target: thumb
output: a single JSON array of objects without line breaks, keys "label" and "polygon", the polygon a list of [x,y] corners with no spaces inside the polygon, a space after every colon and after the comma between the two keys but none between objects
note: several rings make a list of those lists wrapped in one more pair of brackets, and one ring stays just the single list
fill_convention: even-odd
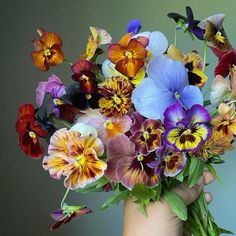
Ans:
[{"label": "thumb", "polygon": [[198,181],[197,184],[190,188],[188,186],[186,181],[185,181],[173,189],[172,191],[178,194],[185,203],[187,205],[188,205],[195,201],[198,197],[203,189],[205,183],[204,178],[204,176],[201,176]]}]

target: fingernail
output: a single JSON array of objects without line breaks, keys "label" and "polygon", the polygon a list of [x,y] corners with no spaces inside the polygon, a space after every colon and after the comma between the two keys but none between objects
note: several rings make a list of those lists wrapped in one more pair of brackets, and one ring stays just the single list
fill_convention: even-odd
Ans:
[{"label": "fingernail", "polygon": [[205,177],[201,176],[198,181],[197,183],[200,187],[201,186],[204,184],[204,178]]}]

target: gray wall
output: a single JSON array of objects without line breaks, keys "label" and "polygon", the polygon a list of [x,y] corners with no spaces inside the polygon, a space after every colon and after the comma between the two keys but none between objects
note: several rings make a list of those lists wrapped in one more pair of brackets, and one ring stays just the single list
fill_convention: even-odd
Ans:
[{"label": "gray wall", "polygon": [[[105,235],[121,236],[122,205],[113,207],[105,212],[98,212],[86,216],[72,223],[57,231],[51,233],[47,230],[52,222],[49,216],[49,212],[58,207],[64,191],[62,182],[51,179],[48,173],[43,171],[40,161],[35,161],[28,158],[17,148],[17,138],[14,128],[18,105],[25,102],[34,102],[34,92],[38,82],[42,80],[46,80],[51,73],[55,73],[66,83],[70,83],[70,70],[68,66],[63,64],[45,73],[38,71],[33,67],[29,56],[33,47],[30,40],[36,28],[42,27],[47,30],[57,32],[63,39],[63,51],[68,59],[75,60],[76,56],[83,52],[89,32],[88,26],[97,26],[107,29],[112,35],[115,42],[124,32],[124,28],[129,19],[139,17],[143,23],[144,30],[159,30],[166,34],[170,42],[173,41],[174,23],[165,14],[171,11],[183,12],[186,5],[192,5],[198,19],[202,19],[209,15],[222,12],[226,14],[225,28],[233,45],[236,40],[235,15],[236,5],[235,1],[226,0],[222,1],[218,0],[211,1],[197,0],[186,1],[128,0],[121,0],[117,1],[107,0],[94,1],[90,0],[73,0],[69,1],[57,0],[38,0],[6,1],[0,0],[0,6],[1,12],[0,16],[1,44],[1,91],[0,95],[1,113],[0,119],[1,123],[0,133],[1,167],[1,180],[0,197],[1,201],[0,226],[0,236],[28,236],[65,235],[69,236],[80,235],[86,236]],[[210,207],[218,223],[222,226],[236,232],[235,208],[236,190],[235,186],[236,178],[236,161],[235,150],[224,157],[226,164],[217,168],[219,174],[224,181],[225,187],[216,182],[208,188],[214,193],[214,200]],[[72,193],[70,197],[71,202],[82,204],[86,203],[90,208],[96,210],[109,194],[94,194],[84,195]],[[194,48],[194,43],[179,33],[177,45],[185,52]],[[212,72],[216,60],[209,51],[208,63],[210,62],[208,69],[209,82],[213,79]],[[202,53],[202,46],[197,43],[197,49]]]}]

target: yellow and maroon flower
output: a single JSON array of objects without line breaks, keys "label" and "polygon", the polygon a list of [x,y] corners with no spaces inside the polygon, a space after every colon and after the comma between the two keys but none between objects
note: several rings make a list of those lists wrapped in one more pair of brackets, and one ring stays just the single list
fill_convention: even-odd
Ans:
[{"label": "yellow and maroon flower", "polygon": [[132,104],[131,99],[131,95],[133,88],[130,82],[127,80],[120,77],[111,77],[104,82],[100,84],[99,85],[98,89],[99,93],[103,96],[99,101],[99,107],[102,114],[108,117],[118,117],[123,115],[127,113],[131,107]]},{"label": "yellow and maroon flower", "polygon": [[148,43],[148,39],[144,37],[135,38],[137,39],[132,38],[132,33],[127,33],[127,34],[123,36],[119,42],[114,44],[110,45],[108,49],[108,58],[112,63],[116,64],[115,69],[124,75],[128,77],[132,77],[133,78],[137,73],[144,65],[144,60],[147,56],[147,52],[145,48],[146,47]]},{"label": "yellow and maroon flower", "polygon": [[61,50],[62,45],[62,41],[61,39],[56,33],[52,32],[48,32],[42,29],[37,29],[38,35],[39,33],[40,38],[38,39],[33,40],[35,49],[31,54],[32,61],[36,68],[43,71],[47,71],[50,67],[50,66],[54,66],[59,64],[62,62],[63,58],[63,53]]},{"label": "yellow and maroon flower", "polygon": [[162,129],[160,121],[151,119],[146,119],[137,112],[136,111],[133,115],[134,122],[130,130],[132,134],[130,138],[130,140],[134,142],[136,145],[138,153],[139,152],[143,154],[143,155],[147,155],[148,153],[153,151],[156,150],[159,145],[160,145]]},{"label": "yellow and maroon flower", "polygon": [[236,135],[236,115],[235,106],[232,104],[231,106],[223,103],[221,103],[218,108],[219,115],[216,117],[212,119],[211,124],[214,126],[213,131],[218,132],[222,136],[224,136],[232,140],[234,135]]},{"label": "yellow and maroon flower", "polygon": [[208,140],[205,142],[203,144],[197,152],[193,153],[193,155],[202,159],[205,161],[212,157],[224,154],[226,150],[232,150],[231,139],[229,139],[229,137],[221,135],[220,133],[213,130]]},{"label": "yellow and maroon flower", "polygon": [[161,178],[156,174],[154,170],[148,166],[148,163],[154,161],[155,155],[154,153],[149,154],[148,156],[144,156],[140,153],[136,152],[135,148],[135,144],[124,134],[120,134],[112,138],[108,144],[108,150],[107,154],[108,166],[105,172],[106,177],[112,181],[119,182],[127,188],[131,190],[135,184],[143,184],[149,187],[153,187],[159,184]]},{"label": "yellow and maroon flower", "polygon": [[95,181],[101,177],[102,177],[106,168],[106,163],[97,158],[102,155],[104,150],[104,147],[101,141],[96,135],[96,131],[93,127],[85,125],[82,123],[78,123],[69,130],[65,128],[59,130],[54,133],[50,140],[50,144],[48,150],[49,155],[44,157],[43,164],[44,169],[49,171],[51,176],[56,179],[60,179],[62,175],[66,176],[64,183],[65,187],[73,190],[79,188],[83,188],[88,184]]}]

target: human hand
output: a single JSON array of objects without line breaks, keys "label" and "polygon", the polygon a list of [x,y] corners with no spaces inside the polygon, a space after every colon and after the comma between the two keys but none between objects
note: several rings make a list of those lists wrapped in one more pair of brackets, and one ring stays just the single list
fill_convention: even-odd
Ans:
[{"label": "human hand", "polygon": [[[189,235],[187,231],[183,229],[183,223],[171,210],[169,206],[166,202],[162,200],[158,202],[154,202],[149,204],[146,208],[146,210],[148,217],[145,217],[140,211],[137,204],[130,199],[126,199],[124,206],[123,227],[123,236],[180,236],[184,235],[185,236]],[[214,180],[214,176],[208,171],[204,171],[203,175],[201,177],[196,185],[191,188],[188,188],[187,184],[184,182],[172,190],[180,196],[187,206],[188,205],[195,201],[203,189],[204,185],[210,183]],[[211,193],[205,193],[206,202],[210,203],[212,201],[212,197]]]}]

